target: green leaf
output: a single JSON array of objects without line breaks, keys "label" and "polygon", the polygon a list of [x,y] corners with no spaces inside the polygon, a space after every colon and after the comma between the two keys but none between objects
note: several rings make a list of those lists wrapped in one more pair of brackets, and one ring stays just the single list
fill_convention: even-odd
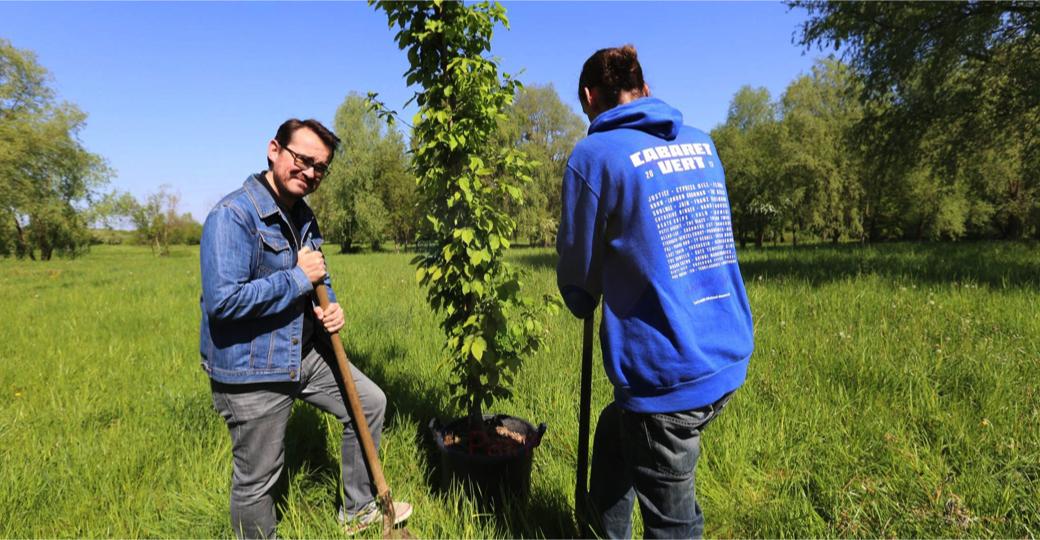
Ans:
[{"label": "green leaf", "polygon": [[464,243],[468,245],[471,244],[474,238],[474,230],[467,228],[459,230],[460,236]]},{"label": "green leaf", "polygon": [[471,344],[471,353],[477,360],[481,359],[487,347],[486,341],[481,337],[476,337]]},{"label": "green leaf", "polygon": [[490,260],[490,256],[485,249],[474,249],[470,248],[472,249],[467,249],[467,253],[469,256],[470,264],[475,266],[486,260]]}]

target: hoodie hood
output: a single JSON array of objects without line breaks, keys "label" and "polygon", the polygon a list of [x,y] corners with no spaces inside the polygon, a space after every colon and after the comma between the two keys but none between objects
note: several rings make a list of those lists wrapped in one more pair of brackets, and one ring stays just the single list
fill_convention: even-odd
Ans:
[{"label": "hoodie hood", "polygon": [[659,99],[652,97],[638,99],[622,105],[617,106],[600,114],[589,127],[588,134],[608,131],[621,128],[638,130],[665,140],[671,141],[676,138],[683,123],[682,113]]}]

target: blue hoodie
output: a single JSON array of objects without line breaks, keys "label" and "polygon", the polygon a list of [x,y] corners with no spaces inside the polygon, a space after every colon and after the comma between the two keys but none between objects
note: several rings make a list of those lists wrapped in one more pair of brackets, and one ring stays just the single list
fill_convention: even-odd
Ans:
[{"label": "blue hoodie", "polygon": [[569,309],[580,318],[592,314],[601,294],[605,300],[600,335],[605,369],[615,388],[615,400],[623,409],[641,413],[680,412],[709,404],[742,385],[753,348],[753,329],[749,305],[737,262],[723,168],[708,134],[683,124],[681,113],[657,98],[642,98],[601,113],[590,126],[588,137],[578,143],[569,159],[563,180],[561,221],[557,239],[559,289]]}]

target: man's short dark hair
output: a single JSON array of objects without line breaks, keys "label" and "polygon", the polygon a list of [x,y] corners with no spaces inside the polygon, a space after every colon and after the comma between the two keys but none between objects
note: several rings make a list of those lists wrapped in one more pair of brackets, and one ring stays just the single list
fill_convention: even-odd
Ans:
[{"label": "man's short dark hair", "polygon": [[[291,118],[280,125],[275,135],[274,140],[283,148],[289,143],[294,133],[301,128],[307,128],[314,132],[324,144],[329,152],[328,161],[330,164],[340,141],[336,135],[317,120],[315,119],[300,120],[296,118]],[[273,164],[268,158],[268,168],[272,168]]]}]

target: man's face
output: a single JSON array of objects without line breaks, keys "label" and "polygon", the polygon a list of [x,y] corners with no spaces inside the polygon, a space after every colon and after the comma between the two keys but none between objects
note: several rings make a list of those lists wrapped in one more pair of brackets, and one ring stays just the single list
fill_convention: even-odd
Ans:
[{"label": "man's face", "polygon": [[[294,132],[288,144],[282,147],[274,139],[269,143],[268,158],[272,161],[271,170],[275,191],[282,202],[292,204],[306,195],[316,190],[321,181],[320,174],[316,173],[315,168],[322,169],[328,165],[329,151],[319,137],[310,128],[300,128]],[[314,167],[307,164],[312,163]]]}]

